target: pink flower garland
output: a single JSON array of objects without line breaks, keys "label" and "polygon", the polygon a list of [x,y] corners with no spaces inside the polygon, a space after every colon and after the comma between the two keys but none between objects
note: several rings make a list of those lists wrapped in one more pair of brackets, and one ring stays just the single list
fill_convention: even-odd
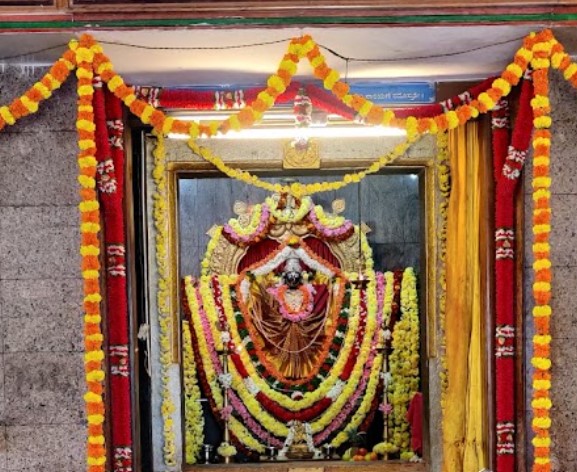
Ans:
[{"label": "pink flower garland", "polygon": [[[345,407],[333,420],[330,425],[314,437],[314,441],[315,445],[322,445],[330,435],[336,430],[341,428],[343,423],[348,417],[357,404],[358,399],[365,390],[370,376],[370,372],[372,368],[376,354],[375,347],[378,341],[380,333],[380,329],[376,329],[375,332],[369,358],[366,363],[363,375],[357,389],[353,395],[348,401]],[[377,272],[377,289],[381,303],[377,305],[382,307],[383,296],[380,293],[384,293],[383,274]],[[382,323],[382,308],[377,311],[377,326],[380,327]],[[380,274],[381,283],[379,288],[378,277]]]},{"label": "pink flower garland", "polygon": [[[244,426],[248,427],[249,430],[260,439],[263,444],[270,444],[276,447],[282,447],[283,443],[262,429],[260,425],[255,421],[247,410],[245,406],[232,389],[227,389],[229,401],[234,410],[242,417]],[[203,306],[200,291],[196,287],[195,292],[199,309],[200,319],[203,331],[206,337],[208,349],[212,363],[215,369],[217,376],[221,375],[223,371],[221,363],[215,348],[215,344],[210,327],[210,323]]]},{"label": "pink flower garland", "polygon": [[250,234],[246,235],[239,234],[235,232],[235,231],[229,223],[226,223],[223,227],[223,235],[232,242],[238,244],[247,244],[251,243],[264,234],[267,228],[269,223],[270,213],[268,206],[263,204],[261,208],[261,215],[260,219],[259,224],[254,232]]},{"label": "pink flower garland", "polygon": [[322,235],[323,237],[331,239],[340,237],[346,235],[353,230],[353,223],[349,220],[345,220],[343,224],[336,228],[329,228],[323,225],[319,220],[316,214],[315,206],[309,211],[308,217],[318,234]]},{"label": "pink flower garland", "polygon": [[279,303],[279,306],[281,314],[284,318],[292,322],[299,322],[308,318],[311,314],[314,307],[314,295],[316,292],[312,284],[307,283],[299,287],[299,291],[304,292],[304,296],[306,297],[306,304],[298,311],[293,311],[287,304],[285,298],[286,290],[283,290],[283,285],[267,288],[267,292],[274,296]]}]

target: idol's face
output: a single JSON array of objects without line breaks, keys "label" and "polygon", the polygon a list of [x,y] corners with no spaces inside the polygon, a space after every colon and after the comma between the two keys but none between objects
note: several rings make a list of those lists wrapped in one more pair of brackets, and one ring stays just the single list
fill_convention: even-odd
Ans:
[{"label": "idol's face", "polygon": [[294,271],[289,271],[284,274],[284,279],[287,286],[291,289],[295,289],[299,287],[301,285],[302,281],[302,276],[300,272]]}]

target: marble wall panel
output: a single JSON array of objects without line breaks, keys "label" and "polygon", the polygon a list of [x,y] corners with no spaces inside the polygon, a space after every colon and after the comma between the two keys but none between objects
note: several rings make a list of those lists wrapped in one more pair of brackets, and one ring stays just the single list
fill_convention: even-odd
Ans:
[{"label": "marble wall panel", "polygon": [[[556,123],[557,129],[551,142],[551,163],[550,170],[552,181],[552,191],[556,194],[573,194],[577,192],[577,147],[575,144],[575,138],[577,131],[577,125],[573,126],[565,126],[561,123]],[[531,185],[525,187],[527,191],[532,191]],[[577,91],[574,92],[577,96]]]},{"label": "marble wall panel", "polygon": [[[71,81],[55,93],[52,99],[41,104],[38,114],[20,120],[15,126],[6,128],[0,135],[0,159],[2,166],[0,173],[0,472],[84,471],[84,443],[85,439],[83,394],[84,376],[82,349],[82,293],[80,277],[78,192],[76,160],[75,105],[75,80],[73,76]],[[47,68],[29,67],[20,68],[6,67],[0,80],[0,101],[5,104],[23,92],[38,79]],[[6,344],[9,353],[3,353]]]},{"label": "marble wall panel", "polygon": [[81,353],[12,352],[4,355],[5,400],[8,407],[5,413],[5,421],[7,425],[26,425],[60,423],[82,423],[84,416],[83,402],[84,378],[84,373]]},{"label": "marble wall panel", "polygon": [[18,134],[10,134],[0,133],[0,160],[2,164],[2,172],[0,172],[0,205],[12,206],[35,205],[74,205],[78,203],[79,199],[78,193],[79,185],[76,177],[78,172],[76,159],[77,145],[76,133],[72,131],[55,132],[51,131],[38,131],[24,139]]},{"label": "marble wall panel", "polygon": [[44,316],[48,317],[61,315],[67,313],[76,316],[80,313],[82,300],[82,280],[78,278],[62,279],[52,279],[0,279],[0,317],[10,318]]},{"label": "marble wall panel", "polygon": [[[42,130],[65,131],[75,131],[76,107],[76,79],[73,73],[62,87],[54,92],[51,98],[41,103],[38,112],[33,115],[23,118],[13,126],[7,127],[2,133],[36,133]],[[37,67],[33,66],[13,67],[9,66],[2,71],[2,78],[0,82],[0,104],[8,103],[20,96],[49,70],[47,66]],[[28,140],[29,136],[23,139]]]},{"label": "marble wall panel", "polygon": [[575,440],[577,417],[577,410],[568,410],[554,409],[551,413],[552,420],[554,427],[551,428],[552,448],[552,452],[559,464],[557,471],[569,472],[576,469],[571,468],[571,464],[577,463],[577,448],[575,448]]},{"label": "marble wall panel", "polygon": [[0,265],[2,272],[2,278],[12,279],[67,278],[75,278],[79,276],[80,258],[78,254],[79,240],[79,214],[77,206],[65,207],[0,207]]},{"label": "marble wall panel", "polygon": [[77,472],[85,470],[84,453],[84,443],[86,435],[85,426],[78,424],[57,424],[50,425],[43,424],[24,426],[7,426],[6,431],[6,472],[41,472],[72,471]]},{"label": "marble wall panel", "polygon": [[554,132],[557,133],[561,128],[569,130],[576,129],[577,124],[575,121],[575,111],[574,104],[577,97],[577,90],[574,89],[569,82],[564,79],[562,74],[557,71],[553,71],[549,75],[550,85],[549,90],[549,94],[552,105],[552,117],[555,124]]},{"label": "marble wall panel", "polygon": [[[552,229],[550,237],[552,262],[554,266],[577,266],[577,225],[575,217],[575,211],[577,208],[577,194],[556,194],[554,193],[551,198],[552,216]],[[531,197],[525,197],[525,245],[524,249],[525,253],[524,264],[526,270],[530,270],[532,263],[532,245],[533,241],[532,226],[532,206]]]},{"label": "marble wall panel", "polygon": [[4,318],[3,322],[5,326],[4,343],[4,350],[11,353],[22,352],[78,352],[83,351],[83,319],[80,308],[76,314],[66,313],[56,315],[13,318]]},{"label": "marble wall panel", "polygon": [[[5,416],[7,408],[5,397],[5,392],[4,369],[4,355],[0,352],[0,426],[5,426]],[[0,458],[1,454],[2,447],[1,436],[0,438]],[[1,460],[0,463],[1,466]]]},{"label": "marble wall panel", "polygon": [[6,470],[7,443],[6,436],[6,426],[4,426],[3,422],[0,422],[0,471]]}]

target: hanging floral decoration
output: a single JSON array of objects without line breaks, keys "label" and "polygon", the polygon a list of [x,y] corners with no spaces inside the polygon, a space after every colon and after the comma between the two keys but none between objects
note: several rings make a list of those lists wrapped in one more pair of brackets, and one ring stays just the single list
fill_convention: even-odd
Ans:
[{"label": "hanging floral decoration", "polygon": [[344,239],[350,237],[354,230],[353,224],[339,215],[327,215],[321,205],[313,205],[309,196],[298,200],[299,208],[295,211],[286,209],[286,202],[282,196],[276,195],[265,199],[265,203],[252,206],[250,210],[250,216],[242,222],[240,218],[232,218],[211,238],[210,249],[206,254],[210,255],[217,243],[218,239],[222,236],[234,244],[244,247],[259,243],[271,226],[271,218],[282,223],[304,222],[312,233],[321,238]]},{"label": "hanging floral decoration", "polygon": [[533,238],[533,294],[535,302],[533,313],[535,332],[533,339],[533,356],[531,362],[534,369],[533,378],[533,394],[531,404],[533,411],[532,427],[535,435],[532,441],[534,449],[534,459],[533,472],[551,472],[550,450],[551,440],[550,432],[551,424],[550,412],[552,405],[550,393],[551,383],[551,356],[550,345],[551,341],[550,320],[552,313],[550,302],[552,276],[550,254],[551,210],[551,183],[550,170],[551,124],[548,73],[550,65],[560,69],[573,86],[577,86],[577,64],[572,63],[560,44],[555,40],[550,32],[544,32],[536,40],[532,65],[535,96],[531,102],[533,110],[535,132],[533,136],[533,219],[532,224]]},{"label": "hanging floral decoration", "polygon": [[[364,234],[359,235],[369,285],[362,289],[352,289],[358,273],[343,273],[312,251],[304,240],[293,236],[261,260],[237,274],[215,274],[210,269],[210,255],[223,238],[240,246],[257,244],[271,225],[281,222],[292,224],[307,224],[310,230],[335,242],[344,235],[350,237],[359,230],[341,216],[327,214],[308,197],[289,202],[282,195],[266,198],[265,204],[252,206],[250,215],[243,215],[244,225],[232,218],[221,230],[214,231],[203,263],[204,273],[199,279],[185,278],[185,304],[193,336],[193,349],[198,351],[200,379],[205,394],[217,416],[226,416],[232,433],[242,447],[261,453],[266,445],[273,445],[285,453],[292,440],[294,421],[302,422],[310,432],[310,450],[317,450],[326,443],[337,447],[349,439],[346,431],[367,427],[379,404],[378,393],[382,391],[381,373],[383,352],[375,347],[381,342],[383,321],[390,322],[395,304],[407,308],[403,318],[413,320],[406,326],[398,325],[398,339],[402,338],[405,328],[414,328],[416,309],[414,279],[411,271],[401,274],[378,274],[373,271],[372,252]],[[292,323],[299,323],[311,316],[314,288],[317,283],[329,285],[332,295],[326,313],[325,340],[320,344],[315,368],[298,380],[287,378],[267,356],[261,341],[262,334],[253,320],[250,298],[256,287],[268,286],[279,303],[280,315]],[[296,257],[314,274],[299,287],[303,290],[300,305],[302,312],[296,313],[287,306],[284,314],[282,286],[274,282],[276,269]],[[392,403],[400,415],[404,396],[396,395]],[[222,388],[226,385],[230,411],[224,411]],[[226,370],[219,353],[223,350],[229,352]],[[395,375],[401,389],[403,371]]]},{"label": "hanging floral decoration", "polygon": [[392,336],[392,353],[390,357],[390,367],[391,381],[388,387],[389,399],[392,409],[387,418],[390,430],[390,445],[402,454],[409,453],[412,458],[413,452],[410,447],[410,432],[407,414],[409,404],[414,395],[419,389],[419,366],[420,328],[415,274],[412,268],[407,268],[402,277],[402,288],[400,294],[400,302],[401,317],[395,324]]},{"label": "hanging floral decoration", "polygon": [[444,334],[447,330],[446,321],[446,266],[447,260],[446,256],[447,242],[447,223],[449,199],[451,188],[449,160],[448,139],[448,133],[438,133],[437,138],[437,158],[436,162],[437,172],[437,184],[439,193],[438,212],[438,233],[437,231],[439,268],[438,277],[438,305],[439,321],[441,333],[441,352],[440,356],[441,370],[440,376],[441,382],[441,401],[442,409],[446,409],[445,396],[448,388],[447,369],[447,362],[445,352],[445,338]]},{"label": "hanging floral decoration", "polygon": [[[332,355],[337,358],[331,368],[323,372],[323,378],[313,390],[300,391],[298,386],[270,382],[270,378],[261,375],[258,366],[258,356],[251,356],[251,349],[255,343],[245,326],[246,322],[239,314],[237,304],[239,280],[235,276],[203,276],[195,285],[191,277],[185,280],[187,298],[200,356],[206,360],[203,364],[205,384],[218,411],[223,407],[220,387],[218,380],[223,371],[222,362],[218,354],[220,333],[216,327],[222,325],[221,318],[225,319],[230,330],[230,340],[228,347],[232,352],[229,368],[232,373],[230,399],[233,409],[233,417],[238,418],[238,423],[231,423],[232,433],[251,450],[258,443],[257,451],[263,451],[266,444],[283,445],[290,430],[286,426],[287,421],[296,420],[310,422],[314,445],[318,447],[328,441],[336,447],[347,440],[346,428],[358,428],[371,409],[380,379],[381,354],[376,352],[374,346],[378,341],[380,330],[376,329],[382,318],[376,311],[376,297],[369,295],[376,292],[374,287],[369,287],[364,295],[353,290],[350,307],[361,306],[359,317],[349,321],[344,341],[335,335],[331,344],[337,343]],[[348,317],[348,305],[343,305],[343,318]],[[361,344],[358,352],[352,347],[357,343]],[[251,434],[242,426],[257,425],[250,428]]]},{"label": "hanging floral decoration", "polygon": [[[95,58],[96,69],[110,88],[145,124],[150,123],[158,132],[190,135],[189,145],[194,153],[211,163],[226,175],[270,191],[288,193],[298,196],[337,189],[361,180],[367,175],[375,172],[406,152],[422,133],[435,133],[456,127],[477,116],[490,110],[501,97],[508,95],[512,85],[516,85],[527,67],[527,49],[521,48],[517,53],[514,60],[487,91],[479,94],[478,98],[432,118],[398,118],[392,110],[385,110],[361,96],[348,94],[349,86],[340,80],[338,72],[328,67],[319,49],[310,36],[303,36],[292,41],[276,73],[267,80],[267,88],[259,93],[253,103],[224,120],[212,122],[206,125],[193,122],[184,122],[168,117],[164,113],[136,97],[134,90],[126,85],[120,76],[115,73],[109,59],[102,53]],[[367,124],[402,127],[407,131],[407,140],[398,145],[392,153],[381,157],[364,171],[345,175],[342,181],[306,185],[295,183],[289,186],[273,185],[247,172],[229,167],[223,160],[197,144],[196,137],[209,136],[249,127],[259,120],[264,112],[273,106],[277,98],[289,86],[296,71],[298,62],[305,57],[309,60],[315,76],[323,81],[324,86],[346,105],[355,110]]]},{"label": "hanging floral decoration", "polygon": [[201,404],[201,394],[198,382],[197,368],[192,347],[192,340],[189,322],[183,321],[182,327],[183,339],[182,337],[183,349],[183,379],[184,399],[185,421],[185,458],[187,464],[194,464],[199,456],[201,451],[204,440],[204,417]]},{"label": "hanging floral decoration", "polygon": [[[551,388],[550,327],[551,268],[549,235],[551,230],[550,186],[551,182],[549,172],[551,137],[550,130],[551,122],[547,72],[550,67],[560,70],[567,81],[577,88],[577,66],[548,30],[528,36],[512,61],[490,87],[471,100],[462,100],[458,106],[432,116],[417,117],[381,108],[363,97],[349,93],[348,85],[340,80],[339,74],[328,66],[318,47],[308,35],[292,40],[276,74],[270,77],[265,88],[248,105],[221,122],[214,122],[207,125],[177,120],[139,99],[116,72],[99,45],[88,34],[70,43],[70,47],[41,80],[9,105],[0,107],[0,129],[36,111],[40,103],[59,87],[73,69],[77,66],[78,88],[79,179],[81,187],[81,251],[83,262],[87,393],[85,397],[88,413],[88,468],[94,472],[104,470],[105,452],[102,425],[104,418],[104,405],[102,401],[102,385],[104,378],[99,304],[101,299],[99,288],[99,210],[95,191],[94,124],[91,81],[94,73],[99,74],[108,87],[144,123],[150,123],[160,136],[173,132],[190,136],[190,148],[229,176],[272,191],[301,196],[342,187],[352,182],[357,182],[401,155],[424,133],[436,133],[454,128],[492,109],[518,83],[530,63],[534,71],[535,97],[532,102],[535,132],[533,139],[534,157],[533,196],[534,206],[533,231],[536,238],[533,245],[535,278],[533,293],[536,302],[533,313],[536,330],[534,341],[535,354],[532,363],[535,369],[533,383],[534,471],[550,471]],[[254,175],[228,166],[223,160],[197,145],[195,139],[252,126],[289,86],[300,59],[308,59],[315,75],[334,96],[361,116],[367,124],[403,127],[407,133],[407,140],[396,148],[392,154],[382,157],[363,172],[346,175],[341,182],[270,187]],[[175,464],[174,435],[170,414],[174,408],[166,390],[162,411],[165,419],[165,464]],[[255,422],[242,424],[233,416],[231,423],[237,430],[236,437],[249,447],[259,448],[259,444],[245,426],[259,428]],[[155,217],[160,219],[165,211],[159,203]],[[161,327],[167,328],[165,317],[161,313]],[[164,346],[169,340],[169,332],[165,329]],[[157,230],[161,235],[165,231],[159,223]],[[162,173],[158,165],[156,175]]]},{"label": "hanging floral decoration", "polygon": [[100,290],[100,207],[96,192],[96,145],[93,102],[94,90],[92,84],[93,73],[91,62],[96,47],[92,42],[73,43],[69,44],[76,54],[76,74],[78,81],[77,120],[78,144],[80,151],[78,156],[80,192],[81,234],[82,275],[84,284],[84,337],[85,353],[84,357],[87,388],[84,398],[86,405],[88,428],[87,463],[89,472],[105,472],[106,456],[104,432],[105,410],[103,398],[103,383],[105,375],[103,368],[104,352],[102,348],[104,339],[101,329],[102,320],[100,306],[102,298]]},{"label": "hanging floral decoration", "polygon": [[495,205],[495,349],[495,389],[498,406],[496,410],[496,458],[498,470],[510,470],[515,468],[516,441],[515,420],[516,415],[515,384],[509,380],[515,376],[516,315],[515,310],[515,244],[516,237],[515,212],[516,192],[520,182],[521,171],[528,153],[533,125],[533,114],[531,108],[531,100],[533,96],[533,87],[529,69],[525,74],[521,85],[513,131],[509,131],[509,109],[508,100],[504,99],[497,104],[492,113],[493,161],[496,200]]},{"label": "hanging floral decoration", "polygon": [[[154,107],[168,109],[221,110],[226,109],[230,110],[242,108],[256,100],[262,88],[248,88],[232,91],[217,91],[195,90],[179,88],[139,87],[134,87],[137,98],[143,100]],[[344,104],[339,98],[315,84],[309,83],[304,84],[292,81],[285,91],[277,97],[275,104],[289,104],[294,101],[298,92],[303,90],[310,99],[313,107],[329,114],[334,114],[351,121],[357,117],[356,112]],[[420,117],[433,117],[447,111],[454,110],[462,104],[469,104],[472,100],[476,100],[480,94],[487,91],[492,85],[494,78],[489,78],[464,91],[439,103],[428,104],[404,108],[395,111],[397,117],[404,118],[411,116]],[[242,103],[235,98],[242,94]]]},{"label": "hanging floral decoration", "polygon": [[169,305],[169,292],[172,282],[169,278],[168,246],[169,242],[168,233],[168,223],[166,211],[167,192],[164,139],[162,135],[158,135],[157,145],[153,152],[154,164],[152,175],[155,186],[155,192],[153,196],[153,213],[155,233],[155,255],[157,274],[156,303],[158,315],[160,356],[162,387],[162,395],[161,410],[163,422],[164,444],[163,450],[164,462],[167,466],[173,466],[177,464],[176,453],[175,435],[172,416],[176,409],[171,395],[169,369],[171,362],[171,319]]}]

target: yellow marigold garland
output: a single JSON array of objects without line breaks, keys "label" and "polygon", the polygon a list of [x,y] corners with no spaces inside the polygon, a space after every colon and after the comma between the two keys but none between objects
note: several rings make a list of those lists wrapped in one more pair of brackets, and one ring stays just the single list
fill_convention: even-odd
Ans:
[{"label": "yellow marigold garland", "polygon": [[0,107],[0,131],[7,125],[14,125],[18,119],[38,111],[40,102],[51,97],[53,91],[59,88],[67,79],[76,66],[76,55],[73,49],[76,47],[76,41],[69,43],[69,49],[54,64],[47,73],[21,96],[12,101],[9,105]]},{"label": "yellow marigold garland", "polygon": [[[306,35],[291,41],[276,73],[267,79],[267,86],[253,103],[222,121],[214,121],[205,126],[194,122],[185,122],[167,116],[144,101],[137,98],[134,92],[114,70],[110,60],[100,51],[94,56],[95,69],[114,94],[124,102],[126,106],[146,124],[151,124],[159,134],[178,133],[190,136],[189,146],[198,155],[212,164],[228,176],[269,191],[290,193],[296,196],[339,189],[350,183],[361,181],[368,174],[376,172],[382,167],[403,154],[420,135],[440,132],[454,128],[488,111],[503,97],[509,94],[512,86],[518,83],[533,55],[532,44],[529,38],[515,55],[514,60],[493,83],[491,88],[479,95],[478,99],[431,118],[409,117],[405,119],[397,118],[393,110],[382,108],[362,96],[349,94],[349,85],[339,80],[340,74],[328,66],[318,46],[310,36]],[[400,127],[407,131],[407,140],[396,148],[393,156],[383,156],[367,169],[353,174],[346,174],[341,182],[325,182],[305,185],[297,183],[287,186],[271,184],[248,172],[232,168],[221,159],[197,144],[195,139],[201,136],[209,136],[250,127],[261,118],[263,113],[274,105],[277,97],[288,87],[297,69],[298,61],[306,57],[313,69],[314,75],[322,81],[324,86],[346,105],[356,110],[364,119],[367,124]]]},{"label": "yellow marigold garland", "polygon": [[[551,271],[549,235],[550,231],[550,131],[551,121],[548,94],[547,70],[550,66],[560,70],[568,81],[577,88],[577,67],[548,30],[536,35],[528,36],[514,58],[488,91],[471,103],[433,118],[399,120],[392,110],[383,110],[362,97],[348,94],[348,85],[338,81],[338,73],[328,68],[311,38],[305,37],[292,41],[276,75],[270,78],[266,89],[248,112],[244,110],[228,119],[230,130],[249,126],[274,104],[275,99],[289,83],[299,59],[307,55],[316,75],[321,77],[326,88],[360,113],[370,123],[405,127],[410,138],[424,132],[434,133],[455,127],[488,110],[518,82],[530,61],[535,70],[536,96],[532,103],[535,117],[533,197],[535,204],[533,228],[535,235],[533,247],[535,279],[533,290],[536,302],[533,312],[537,332],[534,339],[535,355],[532,362],[536,369],[533,383],[534,437],[535,457],[534,471],[550,471],[549,438],[551,399],[549,319],[551,315]],[[99,304],[101,300],[98,283],[100,269],[97,258],[100,251],[98,207],[95,190],[95,169],[92,104],[86,101],[92,94],[91,78],[93,64],[110,88],[144,123],[150,123],[162,134],[172,132],[189,134],[193,138],[202,133],[208,136],[228,130],[218,123],[203,127],[173,119],[136,98],[134,93],[112,69],[112,65],[92,38],[84,35],[79,44],[73,41],[70,47],[45,76],[23,95],[8,106],[0,106],[0,129],[22,117],[37,111],[40,101],[49,97],[64,81],[78,63],[78,108],[79,156],[82,222],[81,227],[84,288],[86,364],[86,377],[89,390],[85,397],[89,412],[88,465],[92,472],[103,470],[105,459],[102,426],[104,419],[104,406],[102,402],[102,383],[105,377],[100,365],[103,359]],[[165,456],[174,456],[174,435],[169,414],[174,408],[169,398],[165,398],[163,409],[166,437]],[[313,193],[325,190],[322,182],[307,188],[272,188],[296,194]],[[232,168],[232,176],[253,184],[255,177]],[[344,184],[363,178],[367,172],[346,177]]]},{"label": "yellow marigold garland", "polygon": [[197,377],[197,372],[192,345],[190,327],[187,321],[183,321],[182,326],[183,340],[183,380],[185,419],[185,458],[187,464],[194,464],[199,456],[204,440],[204,418],[200,401],[201,395]]},{"label": "yellow marigold garland", "polygon": [[532,403],[533,415],[532,426],[535,436],[532,441],[534,452],[533,472],[551,472],[550,449],[551,440],[550,435],[551,421],[550,412],[552,405],[549,391],[551,387],[550,320],[552,310],[550,305],[552,276],[550,254],[551,209],[550,200],[551,195],[550,190],[551,182],[550,173],[551,119],[550,115],[548,73],[552,51],[554,64],[558,64],[563,71],[567,80],[571,80],[577,71],[577,66],[573,68],[559,57],[560,52],[557,42],[548,31],[535,36],[534,57],[531,64],[534,69],[533,77],[535,96],[531,103],[533,110],[535,132],[533,138],[533,176],[532,180],[533,194],[533,267],[534,277],[533,292],[535,304],[533,311],[535,334],[533,338],[533,356],[531,362],[534,369]]},{"label": "yellow marigold garland", "polygon": [[176,454],[175,435],[172,416],[175,411],[175,406],[172,400],[170,386],[169,368],[171,363],[171,318],[169,308],[169,290],[170,285],[168,265],[168,233],[166,207],[167,197],[164,136],[157,134],[157,145],[153,152],[154,166],[152,174],[155,187],[153,195],[153,219],[154,217],[157,281],[157,291],[156,295],[159,327],[160,362],[161,366],[162,394],[161,412],[163,420],[164,445],[163,450],[164,464],[170,467],[176,465],[177,461]]},{"label": "yellow marigold garland", "polygon": [[437,178],[439,194],[438,211],[438,229],[437,233],[438,249],[439,270],[438,277],[438,314],[441,336],[441,352],[440,356],[441,362],[441,372],[440,376],[441,384],[441,403],[443,410],[445,406],[445,396],[448,386],[446,356],[445,357],[446,309],[446,253],[447,221],[449,198],[451,185],[450,182],[450,171],[448,159],[448,135],[446,132],[437,134]]},{"label": "yellow marigold garland", "polygon": [[[229,417],[229,426],[231,431],[238,440],[250,449],[261,453],[265,453],[265,447],[251,434],[247,430],[244,425],[233,416]],[[191,312],[193,325],[197,331],[201,330],[199,317],[194,315],[200,311],[196,295],[195,289],[192,283],[192,278],[189,276],[185,278],[185,291]],[[224,400],[218,378],[214,369],[206,369],[205,372],[207,381],[210,386],[211,393],[217,408],[221,410],[224,404]],[[206,344],[206,340],[202,337],[198,339],[198,347],[201,357],[205,359],[210,359],[210,355]]]},{"label": "yellow marigold garland", "polygon": [[188,145],[193,152],[200,157],[213,165],[224,174],[229,177],[271,192],[284,193],[289,193],[297,197],[318,193],[338,190],[352,183],[358,183],[368,175],[378,172],[385,166],[390,164],[404,155],[415,142],[422,138],[423,135],[418,134],[407,137],[405,141],[395,146],[392,151],[379,157],[368,167],[364,170],[349,174],[345,174],[342,179],[337,181],[306,184],[296,182],[289,185],[275,184],[268,182],[249,172],[240,169],[236,169],[229,166],[219,157],[214,155],[208,148],[200,146],[194,138],[188,140]]},{"label": "yellow marigold garland", "polygon": [[75,50],[77,67],[77,117],[76,126],[78,134],[79,153],[78,158],[81,202],[79,208],[81,215],[81,242],[80,251],[82,258],[82,271],[84,295],[84,340],[85,350],[84,359],[87,389],[84,399],[86,406],[88,427],[87,450],[87,464],[89,472],[105,472],[106,456],[103,425],[105,418],[105,408],[103,400],[103,383],[105,376],[103,368],[104,353],[102,349],[103,337],[101,329],[100,294],[100,265],[99,261],[100,245],[99,235],[100,229],[100,213],[96,190],[96,149],[93,107],[92,66],[90,59],[94,43],[88,40],[71,43],[71,50]]},{"label": "yellow marigold garland", "polygon": [[392,378],[392,384],[389,388],[389,400],[393,408],[389,418],[389,430],[390,434],[388,444],[398,450],[401,454],[411,452],[410,443],[410,427],[406,417],[410,401],[419,388],[419,317],[415,274],[412,268],[407,268],[403,274],[401,293],[401,318],[395,325],[393,334],[392,351],[390,358],[390,370]]},{"label": "yellow marigold garland", "polygon": [[[353,388],[358,382],[362,373],[362,369],[357,367],[363,365],[368,357],[372,337],[376,328],[375,320],[376,306],[376,300],[371,290],[368,290],[368,303],[369,317],[367,322],[366,335],[363,339],[359,355],[359,360],[343,393],[327,410],[324,414],[311,423],[312,428],[314,433],[320,432],[343,407]],[[346,359],[339,355],[339,359],[333,368],[331,374],[316,391],[305,393],[302,400],[294,400],[277,392],[260,379],[253,366],[250,362],[245,366],[251,379],[272,399],[285,408],[297,411],[302,408],[308,407],[325,396],[337,380]],[[244,384],[239,375],[233,375],[233,387],[253,417],[257,418],[264,427],[278,436],[286,436],[288,429],[260,407],[258,403]],[[201,280],[201,289],[203,305],[214,332],[212,336],[216,339],[218,334],[215,326],[218,320],[209,287],[210,279],[204,276]],[[188,299],[196,330],[202,334],[202,329],[194,310],[198,310],[198,305],[195,299],[189,295]],[[208,356],[208,347],[203,336],[198,336],[199,344],[203,357]],[[358,292],[353,292],[352,296],[357,298],[356,302],[352,301],[351,306],[358,306]],[[213,375],[213,367],[208,363],[206,373],[211,372],[211,379]],[[233,332],[234,340],[240,342],[237,333]],[[227,297],[223,294],[223,299],[226,303]],[[215,389],[219,389],[218,384],[214,384]],[[232,374],[236,373],[233,365]],[[353,277],[357,274],[346,274]],[[226,286],[223,282],[223,290]],[[232,308],[226,307],[227,311]],[[349,395],[345,395],[348,391]]]},{"label": "yellow marigold garland", "polygon": [[[231,372],[233,376],[233,387],[253,417],[267,430],[271,432],[276,436],[283,437],[289,433],[287,427],[260,409],[258,403],[247,389],[233,367]],[[343,392],[329,408],[321,416],[311,423],[313,433],[321,432],[343,408],[347,400],[352,394],[361,374],[362,369],[355,368],[352,375]],[[357,428],[371,408],[371,404],[379,382],[379,376],[382,354],[378,354],[374,362],[367,387],[367,392],[364,396],[356,412],[351,419],[349,426]],[[214,328],[217,317],[208,288],[209,279],[205,276],[201,280],[201,293],[204,292],[203,305],[213,332],[213,337],[217,340],[218,333]],[[200,309],[194,288],[190,278],[185,278],[185,289],[192,316],[192,321],[196,330],[202,333],[201,323],[198,314]],[[359,355],[359,365],[364,364],[369,353],[370,341],[376,328],[375,316],[369,316],[366,336],[363,341]],[[263,450],[263,446],[252,436],[247,436],[243,429],[237,429],[240,425],[230,423],[231,430],[245,445],[256,450]],[[206,370],[207,380],[218,406],[221,405],[221,395],[216,373],[209,363]],[[292,403],[298,403],[302,407],[308,405],[307,399],[297,402],[279,395],[275,400],[279,401],[285,408],[291,408]],[[377,300],[373,289],[368,289],[368,307],[369,313],[376,313]],[[203,358],[210,358],[207,342],[204,336],[199,336],[198,348]],[[334,446],[338,446],[348,439],[348,435],[344,432],[337,435],[331,442]],[[227,282],[232,282],[233,278],[221,276],[222,289],[226,290]],[[249,376],[262,387],[257,375],[254,373]],[[233,339],[239,343],[238,334],[233,331]],[[337,367],[332,377],[338,377],[340,371]],[[223,299],[227,305],[226,300],[230,298],[223,291]],[[267,394],[272,396],[277,392],[267,389]],[[231,311],[232,307],[226,306],[224,311]],[[247,367],[250,373],[251,366],[248,362]],[[349,274],[353,279],[357,274]]]}]

